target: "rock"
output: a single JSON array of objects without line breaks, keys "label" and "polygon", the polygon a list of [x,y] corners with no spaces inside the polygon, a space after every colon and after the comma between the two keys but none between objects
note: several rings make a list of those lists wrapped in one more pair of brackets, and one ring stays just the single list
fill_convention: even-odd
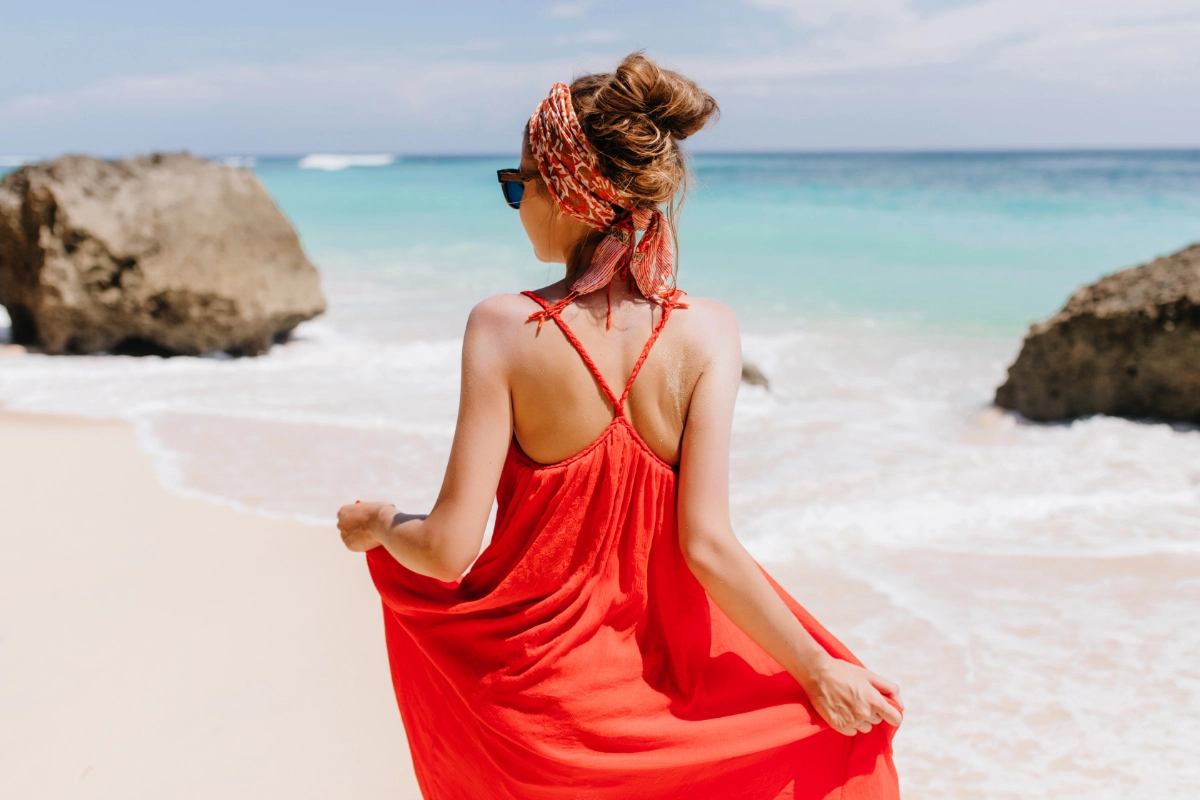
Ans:
[{"label": "rock", "polygon": [[996,392],[995,403],[1037,421],[1065,420],[1098,413],[1128,417],[1200,423],[1200,243],[1179,252],[1108,276],[1076,292],[1060,312],[1032,326],[1005,383]]},{"label": "rock", "polygon": [[742,366],[741,381],[750,385],[761,386],[769,390],[769,381],[763,372],[755,365],[745,361]]},{"label": "rock", "polygon": [[303,253],[296,232],[251,172],[212,163],[183,153],[109,162],[82,156],[70,156],[16,170],[0,180],[0,300],[12,319],[12,340],[55,354],[118,351],[194,354],[223,351],[241,355],[261,354],[300,323],[325,311],[317,270]]}]

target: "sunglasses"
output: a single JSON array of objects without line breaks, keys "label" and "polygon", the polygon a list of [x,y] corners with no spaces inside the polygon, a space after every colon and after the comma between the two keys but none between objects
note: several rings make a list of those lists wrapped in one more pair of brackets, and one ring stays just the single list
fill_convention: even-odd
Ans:
[{"label": "sunglasses", "polygon": [[498,179],[501,185],[504,197],[508,205],[514,209],[518,209],[524,193],[526,179],[519,169],[499,169],[498,174]]}]

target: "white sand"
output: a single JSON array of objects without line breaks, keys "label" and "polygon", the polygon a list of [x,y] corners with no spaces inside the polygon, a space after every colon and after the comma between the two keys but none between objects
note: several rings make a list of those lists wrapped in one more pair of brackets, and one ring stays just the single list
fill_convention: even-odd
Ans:
[{"label": "white sand", "polygon": [[361,555],[346,552],[334,530],[263,519],[169,493],[157,483],[149,459],[136,450],[131,429],[124,424],[1,413],[0,429],[0,797],[10,800],[41,798],[419,798],[388,673],[379,602]]},{"label": "white sand", "polygon": [[[125,424],[0,414],[0,798],[418,798],[387,672],[379,604],[361,556],[345,552],[333,528],[269,521],[176,496],[161,488]],[[763,566],[870,666],[902,685],[908,709],[895,751],[906,798],[926,799],[1192,797],[1200,783],[1200,674],[1196,670],[1200,623],[1200,556],[1170,543],[1193,543],[1200,511],[1191,499],[1200,483],[1195,433],[1095,419],[1075,426],[1021,429],[979,452],[977,477],[1001,482],[989,496],[967,481],[962,498],[1010,496],[1018,509],[1039,498],[1010,481],[1024,470],[1049,481],[1055,468],[1077,476],[1066,497],[1093,498],[1084,482],[1097,475],[1098,503],[1079,502],[1031,519],[956,515],[945,484],[918,484],[912,501],[933,506],[919,521],[1011,528],[1011,553],[982,536],[978,549],[890,545],[853,539],[857,517],[819,516],[807,533],[846,532],[845,547],[766,562]],[[205,463],[205,471],[227,470],[244,481],[298,462],[247,436],[259,458],[249,465],[235,449]],[[839,490],[838,482],[791,473],[795,486],[773,518],[785,531],[791,515]],[[884,470],[866,473],[864,491],[844,497],[839,508],[873,509],[882,490],[904,488]],[[1046,462],[1009,460],[1021,437],[1033,438]],[[741,459],[742,473],[767,469],[774,461]],[[1130,552],[1106,552],[1103,545],[1124,540]],[[765,432],[753,446],[772,453]]]}]

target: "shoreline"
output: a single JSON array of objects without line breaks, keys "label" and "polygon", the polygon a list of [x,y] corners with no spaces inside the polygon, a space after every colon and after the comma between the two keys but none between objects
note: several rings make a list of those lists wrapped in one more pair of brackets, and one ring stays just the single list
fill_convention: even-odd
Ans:
[{"label": "shoreline", "polygon": [[[356,331],[343,331],[332,321],[310,323],[296,339],[254,359],[170,358],[115,356],[46,356],[17,345],[0,348],[0,410],[122,420],[132,426],[140,451],[151,458],[158,480],[174,493],[269,519],[321,525],[347,497],[390,497],[418,509],[434,503],[453,434],[458,396],[460,338],[372,340]],[[763,371],[775,391],[761,398],[751,386],[738,404],[741,421],[796,402],[823,403],[826,391],[858,393],[860,401],[873,402],[861,388],[900,360],[919,361],[929,353],[968,366],[973,374],[988,368],[996,377],[973,388],[936,363],[923,365],[929,378],[959,393],[972,392],[977,406],[985,408],[1020,343],[996,336],[981,338],[933,333],[901,335],[895,328],[864,320],[842,319],[814,325],[801,321],[786,331],[742,334],[744,357]],[[830,373],[832,347],[838,359],[861,357],[866,363],[845,375]],[[384,365],[369,382],[353,364]],[[857,419],[871,419],[872,407]]]},{"label": "shoreline", "polygon": [[139,450],[129,422],[0,410],[0,436],[7,457],[0,469],[0,501],[4,523],[0,554],[0,705],[6,709],[0,728],[0,773],[13,796],[186,797],[419,797],[388,672],[379,602],[361,557],[344,550],[335,530],[242,512],[173,493],[159,482],[149,455]]}]

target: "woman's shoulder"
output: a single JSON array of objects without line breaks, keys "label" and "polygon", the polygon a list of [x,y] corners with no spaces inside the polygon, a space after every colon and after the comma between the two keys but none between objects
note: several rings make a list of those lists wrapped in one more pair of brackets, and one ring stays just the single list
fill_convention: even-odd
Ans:
[{"label": "woman's shoulder", "polygon": [[687,341],[688,345],[698,354],[712,356],[734,350],[740,353],[740,336],[736,314],[728,305],[714,299],[686,295],[681,299],[686,306],[673,313],[666,328],[675,328],[674,333]]},{"label": "woman's shoulder", "polygon": [[[471,312],[471,320],[481,323],[507,321],[514,317],[527,318],[532,311],[536,309],[536,301],[522,293],[503,293],[487,297],[476,303]],[[687,309],[687,316],[695,324],[704,325],[715,324],[726,326],[737,324],[736,315],[728,305],[717,300],[684,293],[680,300],[679,310]],[[554,286],[538,293],[548,302],[553,302],[559,299],[554,293]]]},{"label": "woman's shoulder", "polygon": [[[688,348],[699,354],[713,355],[732,349],[740,351],[740,341],[737,317],[729,306],[717,300],[685,294],[681,299],[682,306],[674,310],[667,326],[671,337],[686,342]],[[523,325],[538,308],[535,300],[521,294],[505,293],[484,298],[473,307],[468,318],[467,327],[467,338],[485,338],[495,342],[510,341],[523,329]],[[553,302],[557,297],[546,297],[547,302]]]},{"label": "woman's shoulder", "polygon": [[701,327],[718,326],[724,328],[737,327],[737,318],[733,310],[726,304],[714,299],[685,294],[681,299],[682,306],[688,312],[679,316],[688,319],[694,325]]},{"label": "woman's shoulder", "polygon": [[504,331],[510,331],[521,326],[513,324],[526,321],[530,314],[538,308],[532,299],[519,294],[498,294],[480,300],[472,309],[467,320],[467,332],[478,331],[493,335]]}]

